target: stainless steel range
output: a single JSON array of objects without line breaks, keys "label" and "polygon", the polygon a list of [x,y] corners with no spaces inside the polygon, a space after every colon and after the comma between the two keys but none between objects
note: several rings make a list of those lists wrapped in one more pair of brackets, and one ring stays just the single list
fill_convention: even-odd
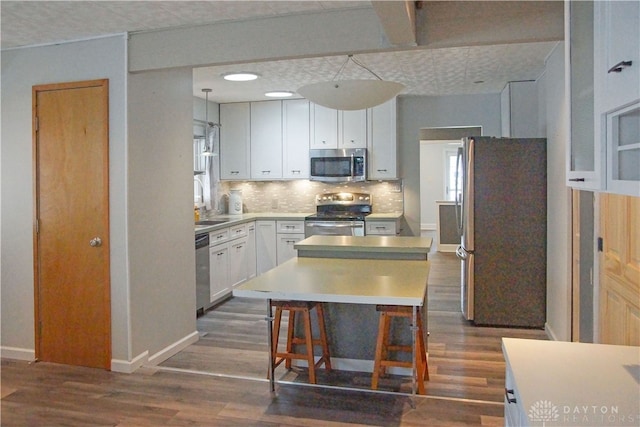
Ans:
[{"label": "stainless steel range", "polygon": [[366,193],[353,193],[341,192],[339,193],[330,193],[318,194],[316,197],[316,214],[305,217],[305,237],[316,235],[330,235],[365,236],[365,217],[372,212],[372,206],[371,195]]}]

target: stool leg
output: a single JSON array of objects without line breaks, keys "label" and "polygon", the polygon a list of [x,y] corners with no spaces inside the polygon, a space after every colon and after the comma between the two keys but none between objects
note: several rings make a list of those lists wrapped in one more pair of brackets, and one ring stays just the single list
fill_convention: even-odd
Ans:
[{"label": "stool leg", "polygon": [[282,310],[280,307],[276,307],[273,326],[272,343],[272,362],[275,368],[278,364],[276,357],[278,347],[280,327],[281,325]]},{"label": "stool leg", "polygon": [[306,309],[303,311],[305,334],[305,340],[307,355],[309,374],[309,382],[312,384],[316,384],[315,363],[314,359],[313,346],[313,340],[311,326],[310,311]]},{"label": "stool leg", "polygon": [[428,363],[427,359],[423,325],[421,316],[419,315],[417,320],[418,324],[418,333],[419,331],[418,340],[419,346],[418,350],[419,350],[420,359],[422,362],[422,381],[428,381],[429,379]]},{"label": "stool leg", "polygon": [[329,351],[328,342],[325,325],[323,308],[322,303],[318,303],[316,307],[316,314],[317,314],[319,330],[322,349],[322,361],[324,361],[325,368],[328,372],[332,370]]},{"label": "stool leg", "polygon": [[387,318],[386,313],[382,312],[379,319],[379,324],[378,333],[374,363],[371,388],[374,390],[376,390],[378,386],[378,382],[381,368],[381,362],[383,358],[383,350],[386,339],[385,335]]},{"label": "stool leg", "polygon": [[[290,355],[293,351],[293,344],[294,338],[295,326],[296,310],[289,310],[289,314],[287,336],[286,353]],[[292,369],[292,358],[286,358],[285,365],[286,369]]]}]

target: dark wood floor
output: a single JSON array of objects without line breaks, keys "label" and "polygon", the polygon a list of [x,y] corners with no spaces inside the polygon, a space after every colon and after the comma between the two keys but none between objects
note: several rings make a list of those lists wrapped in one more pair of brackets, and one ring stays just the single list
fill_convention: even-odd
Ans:
[{"label": "dark wood floor", "polygon": [[[319,375],[319,386],[307,386],[305,369],[288,372],[281,366],[275,376],[279,381],[276,398],[269,393],[266,378],[266,333],[264,303],[234,298],[197,319],[201,340],[155,368],[143,368],[132,374],[120,374],[98,370],[42,363],[33,364],[2,359],[1,426],[43,425],[143,425],[298,426],[323,425],[422,426],[497,426],[503,424],[504,363],[499,340],[502,336],[546,339],[543,331],[533,330],[473,327],[463,320],[459,307],[459,263],[453,254],[431,253],[432,266],[429,280],[428,327],[430,334],[428,343],[430,380],[427,384],[427,396],[411,397],[394,391],[408,391],[410,383],[401,377],[390,377],[381,384],[383,393],[369,392],[370,374],[340,372]],[[329,385],[349,386],[349,390],[334,388]]]}]

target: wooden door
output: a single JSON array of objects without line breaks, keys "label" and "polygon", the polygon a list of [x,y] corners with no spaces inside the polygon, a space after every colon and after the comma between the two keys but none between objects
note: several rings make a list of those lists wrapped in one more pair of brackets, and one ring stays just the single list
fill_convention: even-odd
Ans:
[{"label": "wooden door", "polygon": [[629,345],[640,346],[640,198],[602,193],[600,200],[600,229],[603,249],[600,255],[600,321],[600,342],[608,344]]},{"label": "wooden door", "polygon": [[36,358],[42,361],[110,369],[111,352],[109,248],[108,156],[108,80],[90,81],[38,86],[33,87],[35,214],[34,252],[36,320]]}]

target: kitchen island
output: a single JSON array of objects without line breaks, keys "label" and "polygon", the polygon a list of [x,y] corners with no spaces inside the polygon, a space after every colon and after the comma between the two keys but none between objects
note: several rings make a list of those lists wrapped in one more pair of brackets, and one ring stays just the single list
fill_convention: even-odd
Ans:
[{"label": "kitchen island", "polygon": [[401,236],[331,236],[318,235],[309,237],[293,245],[298,252],[298,256],[303,257],[353,258],[370,259],[427,260],[432,244],[432,238]]},{"label": "kitchen island", "polygon": [[[397,305],[414,307],[414,313],[421,307],[426,342],[426,318],[427,286],[430,263],[425,259],[369,259],[341,257],[342,252],[348,252],[353,255],[358,253],[353,247],[351,251],[337,251],[335,257],[317,257],[299,256],[235,288],[233,292],[234,296],[266,299],[269,320],[271,317],[271,300],[315,301],[325,303],[325,317],[333,368],[341,370],[372,372],[378,326],[379,314],[376,310],[376,305]],[[300,242],[306,249],[328,251],[334,243],[341,247],[347,242],[331,240],[333,236],[313,236]],[[411,344],[416,342],[408,323],[397,322],[391,330],[395,343]],[[407,245],[408,241],[404,240],[378,247],[377,252],[392,251],[400,245]],[[355,247],[368,247],[368,253],[375,252],[370,238],[368,243],[364,241],[356,242]],[[416,244],[419,240],[414,240],[415,251],[424,252],[427,247]],[[396,369],[395,373],[406,373],[406,370]],[[431,241],[421,241],[430,247]]]}]

